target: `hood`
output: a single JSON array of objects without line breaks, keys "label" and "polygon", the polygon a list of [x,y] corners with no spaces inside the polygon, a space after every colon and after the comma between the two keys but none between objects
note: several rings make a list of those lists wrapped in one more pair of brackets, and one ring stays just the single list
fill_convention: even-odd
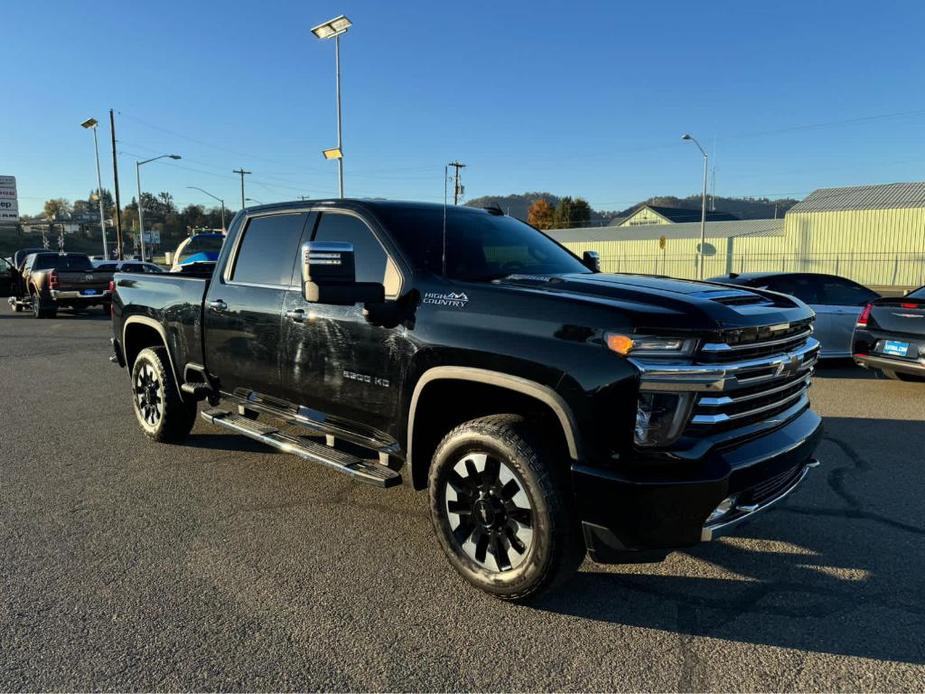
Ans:
[{"label": "hood", "polygon": [[689,330],[717,329],[721,330],[796,321],[811,318],[814,314],[805,304],[792,297],[764,290],[655,276],[590,273],[547,276],[512,275],[496,282],[500,286],[601,305],[609,305],[630,315],[637,328]]}]

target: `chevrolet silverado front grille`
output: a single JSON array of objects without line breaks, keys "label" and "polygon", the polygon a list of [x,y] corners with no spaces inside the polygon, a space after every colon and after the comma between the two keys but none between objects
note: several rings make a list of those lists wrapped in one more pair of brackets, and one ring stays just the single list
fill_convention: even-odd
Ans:
[{"label": "chevrolet silverado front grille", "polygon": [[683,435],[699,437],[740,428],[764,420],[787,416],[808,406],[808,391],[819,352],[819,342],[811,337],[811,323],[807,321],[800,324],[751,329],[751,336],[763,336],[765,339],[746,339],[740,333],[728,341],[702,344],[692,363],[667,363],[654,360],[630,359],[641,372],[640,390],[645,391],[692,393],[690,409]]}]

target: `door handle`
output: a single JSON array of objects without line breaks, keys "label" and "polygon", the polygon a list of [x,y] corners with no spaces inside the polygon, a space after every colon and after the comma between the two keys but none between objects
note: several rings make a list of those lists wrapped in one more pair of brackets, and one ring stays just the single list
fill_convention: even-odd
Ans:
[{"label": "door handle", "polygon": [[224,312],[227,308],[227,303],[220,299],[209,301],[209,308],[216,312]]},{"label": "door handle", "polygon": [[296,309],[292,310],[286,310],[285,317],[296,322],[304,322],[305,318],[305,311],[302,309]]}]

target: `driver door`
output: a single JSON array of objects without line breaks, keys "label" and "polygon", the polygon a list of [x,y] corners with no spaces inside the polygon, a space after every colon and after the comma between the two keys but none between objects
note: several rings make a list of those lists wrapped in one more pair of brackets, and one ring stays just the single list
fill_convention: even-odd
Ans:
[{"label": "driver door", "polygon": [[11,263],[0,257],[0,297],[18,296],[18,273]]},{"label": "driver door", "polygon": [[386,305],[331,305],[306,301],[302,292],[300,267],[294,269],[292,285],[286,295],[283,308],[283,343],[285,350],[282,374],[285,397],[294,404],[315,411],[314,417],[333,417],[355,428],[370,426],[384,431],[397,418],[402,368],[413,353],[406,328],[382,317],[398,311],[396,303],[402,284],[402,278],[395,264],[370,226],[361,217],[346,211],[325,211],[317,215],[315,225],[310,224],[303,240],[347,242],[353,245],[355,253],[356,282],[381,282],[385,287]]}]

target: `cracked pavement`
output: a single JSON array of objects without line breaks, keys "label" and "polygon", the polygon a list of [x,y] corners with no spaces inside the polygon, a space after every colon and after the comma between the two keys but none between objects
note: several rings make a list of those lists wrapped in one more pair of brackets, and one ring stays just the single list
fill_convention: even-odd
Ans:
[{"label": "cracked pavement", "polygon": [[5,690],[784,690],[925,691],[925,385],[885,381],[844,363],[820,368],[812,393],[815,408],[826,418],[826,435],[817,455],[823,463],[795,495],[726,539],[673,555],[660,565],[585,566],[566,589],[529,608],[502,604],[469,588],[449,567],[432,535],[425,496],[401,487],[383,492],[198,422],[186,446],[157,445],[144,438],[133,421],[125,372],[108,363],[109,322],[101,317],[68,315],[44,321],[2,310],[0,325],[0,689]]}]

